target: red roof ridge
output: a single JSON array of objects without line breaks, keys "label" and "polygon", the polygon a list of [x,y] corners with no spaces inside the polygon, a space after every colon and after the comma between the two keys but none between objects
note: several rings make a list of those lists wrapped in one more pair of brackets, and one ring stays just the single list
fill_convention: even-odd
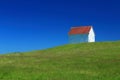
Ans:
[{"label": "red roof ridge", "polygon": [[93,27],[91,26],[74,26],[72,27],[71,28],[71,29],[74,28],[86,27]]},{"label": "red roof ridge", "polygon": [[93,26],[78,26],[74,27],[71,27],[71,29],[69,33],[70,35],[73,34],[88,34],[90,30],[92,27]]}]

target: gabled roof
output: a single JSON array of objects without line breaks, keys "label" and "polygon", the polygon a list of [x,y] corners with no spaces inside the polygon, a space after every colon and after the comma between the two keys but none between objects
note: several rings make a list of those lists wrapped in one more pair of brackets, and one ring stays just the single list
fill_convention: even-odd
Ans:
[{"label": "gabled roof", "polygon": [[89,33],[91,28],[93,27],[91,26],[79,26],[77,27],[72,27],[69,33],[68,32],[69,35],[76,34],[88,34]]}]

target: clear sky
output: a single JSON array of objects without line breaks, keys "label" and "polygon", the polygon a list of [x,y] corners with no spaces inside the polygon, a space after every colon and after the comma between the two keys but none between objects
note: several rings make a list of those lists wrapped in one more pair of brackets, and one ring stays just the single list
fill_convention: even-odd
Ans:
[{"label": "clear sky", "polygon": [[120,1],[118,0],[1,0],[0,3],[0,53],[4,53],[20,51],[28,51],[42,49],[48,48],[60,45],[68,44],[68,32],[72,26],[77,26],[92,25],[95,31],[96,35],[96,41],[113,41],[120,40]]}]

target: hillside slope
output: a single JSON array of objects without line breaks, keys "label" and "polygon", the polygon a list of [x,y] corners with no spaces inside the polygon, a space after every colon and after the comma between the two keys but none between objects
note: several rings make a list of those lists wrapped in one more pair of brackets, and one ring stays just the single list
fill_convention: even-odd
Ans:
[{"label": "hillside slope", "polygon": [[45,50],[28,52],[24,53],[18,53],[2,55],[0,57],[0,80],[120,80],[120,43],[119,41],[117,42],[108,42],[92,43],[72,44],[62,46],[49,49]]}]

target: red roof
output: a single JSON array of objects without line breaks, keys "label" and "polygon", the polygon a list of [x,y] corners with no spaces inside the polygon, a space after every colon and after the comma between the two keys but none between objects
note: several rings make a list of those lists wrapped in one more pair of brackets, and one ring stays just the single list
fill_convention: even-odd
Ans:
[{"label": "red roof", "polygon": [[91,26],[82,26],[78,27],[72,27],[69,33],[70,35],[73,34],[88,34],[91,28]]}]

